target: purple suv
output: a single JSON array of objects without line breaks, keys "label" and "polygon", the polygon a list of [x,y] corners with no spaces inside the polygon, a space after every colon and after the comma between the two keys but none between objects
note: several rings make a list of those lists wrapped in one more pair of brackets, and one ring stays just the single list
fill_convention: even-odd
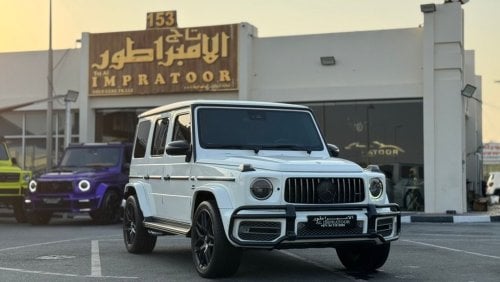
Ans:
[{"label": "purple suv", "polygon": [[28,195],[25,200],[29,222],[33,224],[48,224],[54,212],[77,213],[88,212],[94,221],[101,224],[117,223],[120,219],[121,204],[124,186],[128,181],[128,177],[131,155],[131,144],[119,143],[93,143],[91,144],[72,144],[66,148],[58,166],[52,171],[41,175],[29,183]]}]

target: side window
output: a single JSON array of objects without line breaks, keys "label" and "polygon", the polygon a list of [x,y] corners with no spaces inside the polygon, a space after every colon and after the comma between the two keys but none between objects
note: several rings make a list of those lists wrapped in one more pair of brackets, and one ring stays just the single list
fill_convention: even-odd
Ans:
[{"label": "side window", "polygon": [[154,156],[158,156],[163,155],[166,143],[167,131],[168,131],[169,119],[167,118],[163,118],[156,121],[151,148],[151,155]]},{"label": "side window", "polygon": [[182,114],[178,116],[177,117],[174,124],[173,135],[173,141],[184,140],[186,140],[189,144],[191,141],[191,115],[187,113],[186,114]]},{"label": "side window", "polygon": [[149,135],[150,125],[151,122],[146,120],[139,123],[137,130],[137,132],[134,149],[134,158],[143,158],[145,155],[148,138]]}]

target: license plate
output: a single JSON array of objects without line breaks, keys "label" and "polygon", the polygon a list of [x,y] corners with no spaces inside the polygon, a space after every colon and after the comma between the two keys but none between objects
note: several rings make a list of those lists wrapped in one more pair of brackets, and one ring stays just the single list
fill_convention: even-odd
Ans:
[{"label": "license plate", "polygon": [[49,204],[58,204],[61,200],[61,198],[44,198],[43,201],[44,203]]},{"label": "license plate", "polygon": [[316,216],[308,216],[308,226],[311,228],[321,229],[325,228],[351,228],[356,226],[356,215],[340,215],[342,216],[334,215],[320,215]]}]

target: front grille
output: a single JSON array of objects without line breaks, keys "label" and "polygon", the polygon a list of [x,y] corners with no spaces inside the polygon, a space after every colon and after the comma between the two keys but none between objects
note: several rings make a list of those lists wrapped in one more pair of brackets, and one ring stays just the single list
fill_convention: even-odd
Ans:
[{"label": "front grille", "polygon": [[20,191],[22,190],[18,189],[0,189],[0,195],[11,195],[13,194],[20,195]]},{"label": "front grille", "polygon": [[73,185],[71,181],[55,181],[53,182],[39,182],[37,185],[37,191],[40,193],[46,193],[50,194],[51,193],[65,193],[72,192],[73,190]]},{"label": "front grille", "polygon": [[279,237],[281,233],[281,222],[272,222],[264,221],[266,222],[258,221],[245,221],[240,223],[238,232],[238,236],[244,240],[259,241],[272,241]]},{"label": "front grille", "polygon": [[43,200],[36,204],[36,208],[50,210],[50,209],[54,210],[67,211],[71,210],[71,202],[67,200],[63,199],[60,200],[60,201],[52,203],[44,202]]},{"label": "front grille", "polygon": [[362,202],[365,198],[364,185],[363,179],[359,178],[287,178],[285,185],[285,201],[289,203],[312,204],[352,203]]},{"label": "front grille", "polygon": [[18,173],[0,173],[0,182],[19,182],[20,178],[20,174]]},{"label": "front grille", "polygon": [[300,237],[325,237],[332,236],[353,235],[362,234],[363,232],[362,222],[360,221],[355,227],[333,228],[312,228],[308,226],[306,222],[299,222],[297,226],[297,235]]}]

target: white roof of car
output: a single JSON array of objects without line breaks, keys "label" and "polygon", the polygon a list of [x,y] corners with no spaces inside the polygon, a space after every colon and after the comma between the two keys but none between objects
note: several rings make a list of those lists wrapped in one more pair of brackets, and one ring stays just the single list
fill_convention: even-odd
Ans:
[{"label": "white roof of car", "polygon": [[302,109],[309,109],[305,106],[292,104],[272,102],[251,101],[245,100],[189,100],[165,105],[147,111],[139,115],[139,118],[165,112],[176,109],[188,107],[194,105],[220,106],[236,106],[240,107],[244,106],[257,107],[288,108]]}]

